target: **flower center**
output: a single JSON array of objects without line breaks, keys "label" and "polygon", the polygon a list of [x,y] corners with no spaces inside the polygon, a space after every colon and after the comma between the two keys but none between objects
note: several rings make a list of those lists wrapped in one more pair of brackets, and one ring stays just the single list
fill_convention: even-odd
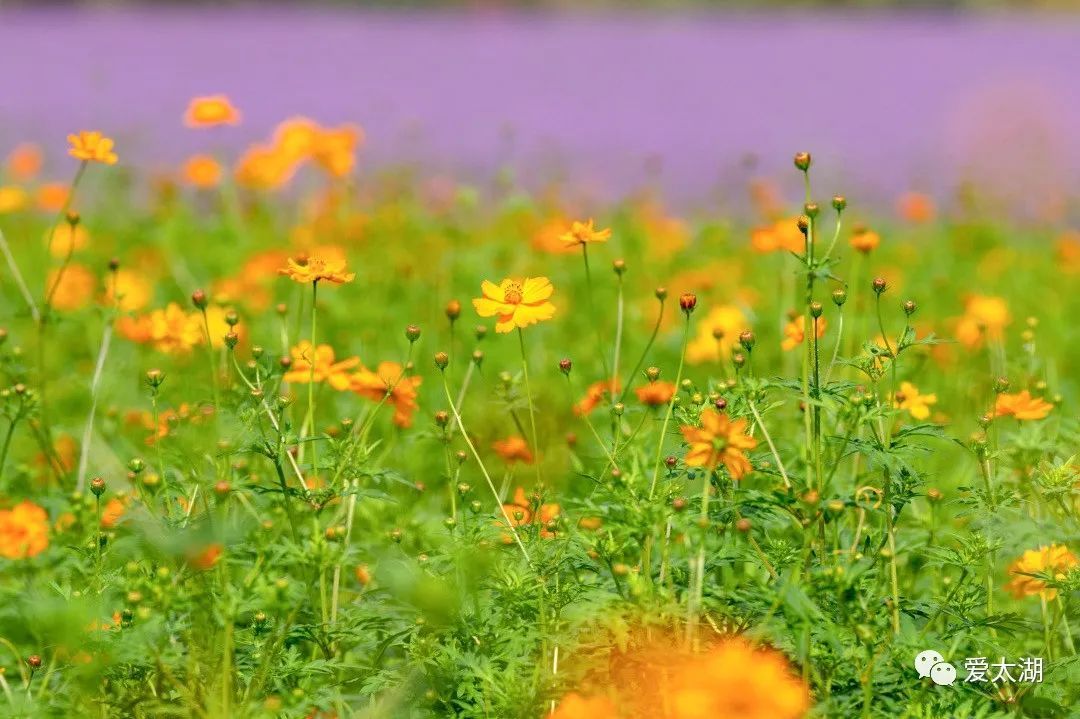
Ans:
[{"label": "flower center", "polygon": [[506,285],[504,292],[504,301],[509,304],[520,304],[523,298],[522,291],[522,287],[519,283],[511,282]]}]

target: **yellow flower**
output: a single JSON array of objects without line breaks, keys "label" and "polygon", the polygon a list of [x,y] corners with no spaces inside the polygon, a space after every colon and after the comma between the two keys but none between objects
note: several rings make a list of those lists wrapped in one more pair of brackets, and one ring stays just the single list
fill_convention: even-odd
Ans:
[{"label": "yellow flower", "polygon": [[351,283],[355,277],[355,273],[347,272],[346,263],[342,260],[325,260],[321,258],[312,256],[302,256],[288,259],[286,267],[278,270],[278,274],[286,276],[298,283],[314,283],[324,280],[336,284]]},{"label": "yellow flower", "polygon": [[45,233],[44,238],[47,244],[51,239],[50,251],[52,256],[62,260],[70,254],[84,249],[89,242],[89,234],[81,223],[73,226],[66,222],[57,225],[53,231]]},{"label": "yellow flower", "polygon": [[62,311],[71,311],[79,309],[87,305],[93,298],[97,283],[95,275],[85,266],[78,264],[69,264],[62,274],[59,268],[54,269],[49,272],[46,281],[46,288],[52,292],[52,307]]},{"label": "yellow flower", "polygon": [[29,199],[28,193],[21,187],[13,185],[7,186],[0,186],[0,214],[15,212],[22,210],[28,205]]},{"label": "yellow flower", "polygon": [[336,363],[334,349],[328,344],[321,344],[313,349],[310,341],[304,340],[290,350],[292,362],[288,371],[283,376],[283,381],[290,383],[303,384],[311,382],[327,382],[334,390],[343,391],[351,387],[352,379],[350,372],[360,365],[360,359],[354,356]]},{"label": "yellow flower", "polygon": [[[800,315],[789,321],[784,330],[785,337],[781,343],[782,349],[786,351],[790,351],[801,345],[805,339],[805,329],[806,319],[805,315]],[[824,334],[826,327],[826,319],[817,317],[814,321],[816,337],[821,338]]]},{"label": "yellow flower", "polygon": [[70,146],[68,155],[85,162],[99,162],[109,165],[115,164],[118,160],[118,156],[113,150],[114,141],[98,131],[81,131],[77,134],[67,135]]},{"label": "yellow flower", "polygon": [[106,289],[104,300],[108,305],[117,301],[120,311],[131,312],[141,310],[148,304],[153,294],[153,288],[150,282],[143,273],[132,270],[121,268],[106,280]]},{"label": "yellow flower", "polygon": [[1004,586],[1017,598],[1038,595],[1049,602],[1057,597],[1057,590],[1048,587],[1044,580],[1032,575],[1050,575],[1057,579],[1062,579],[1080,564],[1075,556],[1065,546],[1053,544],[1049,546],[1043,546],[1036,550],[1026,550],[1021,557],[1010,566],[1009,572],[1014,578]]},{"label": "yellow flower", "polygon": [[187,184],[200,189],[208,189],[217,186],[220,182],[222,174],[222,168],[215,158],[209,155],[194,155],[185,162],[182,168],[182,178]]},{"label": "yellow flower", "polygon": [[712,307],[702,320],[697,323],[696,336],[687,344],[686,361],[692,364],[698,364],[709,361],[716,362],[726,358],[731,349],[738,344],[738,335],[749,326],[747,320],[741,309],[733,305],[720,305]]},{"label": "yellow flower", "polygon": [[1004,330],[1011,320],[1007,303],[1000,297],[973,295],[965,301],[965,313],[957,325],[956,334],[958,340],[971,350],[979,347],[985,339],[1000,341]]},{"label": "yellow flower", "polygon": [[0,509],[0,556],[13,560],[33,557],[44,551],[48,546],[49,521],[46,511],[41,507],[29,501],[24,501],[9,509]]},{"label": "yellow flower", "polygon": [[1055,406],[1041,398],[1032,396],[1028,390],[1024,390],[1018,393],[1010,394],[1003,393],[998,394],[995,402],[994,415],[998,417],[1005,416],[1012,416],[1019,420],[1037,420],[1046,418]]},{"label": "yellow flower", "polygon": [[507,333],[516,328],[522,328],[552,318],[557,308],[549,301],[555,289],[547,277],[519,279],[506,278],[498,285],[485,280],[481,287],[483,296],[472,300],[475,309],[481,317],[498,316],[495,328],[497,333]]},{"label": "yellow flower", "polygon": [[239,124],[240,118],[240,113],[231,103],[226,95],[215,95],[193,98],[189,104],[184,119],[185,125],[192,128]]},{"label": "yellow flower", "polygon": [[936,394],[921,394],[916,386],[909,382],[905,381],[900,384],[900,390],[896,394],[893,401],[894,407],[908,411],[914,419],[923,420],[928,418],[931,413],[930,406],[937,403]]},{"label": "yellow flower", "polygon": [[723,463],[733,480],[738,480],[753,469],[743,450],[753,449],[757,444],[757,440],[746,433],[748,422],[744,419],[731,420],[726,414],[707,409],[700,416],[701,427],[685,426],[680,427],[685,441],[689,444],[689,450],[685,458],[686,465],[705,467],[712,469]]},{"label": "yellow flower", "polygon": [[163,309],[155,310],[149,314],[136,317],[121,317],[117,323],[117,331],[126,338],[137,343],[152,345],[156,351],[168,354],[188,352],[194,347],[205,342],[205,333],[201,313],[186,313],[177,303],[171,302]]},{"label": "yellow flower", "polygon": [[612,234],[610,228],[598,230],[594,228],[594,221],[590,219],[586,222],[576,221],[572,222],[568,231],[561,235],[560,239],[565,245],[570,246],[584,245],[591,243],[606,242]]}]

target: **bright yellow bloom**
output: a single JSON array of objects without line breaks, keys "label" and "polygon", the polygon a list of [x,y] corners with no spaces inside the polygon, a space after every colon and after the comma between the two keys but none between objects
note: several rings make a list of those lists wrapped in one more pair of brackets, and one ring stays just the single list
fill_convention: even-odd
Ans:
[{"label": "bright yellow bloom", "polygon": [[286,276],[296,282],[305,284],[318,282],[324,280],[336,284],[351,283],[355,277],[355,273],[347,272],[345,260],[328,260],[312,256],[301,256],[288,259],[286,267],[278,270],[278,274]]},{"label": "bright yellow bloom", "polygon": [[201,154],[190,157],[184,164],[181,170],[183,181],[189,185],[201,189],[208,189],[217,186],[220,182],[222,175],[222,166],[213,156]]},{"label": "bright yellow bloom", "polygon": [[115,164],[118,160],[117,154],[113,151],[114,141],[110,138],[97,131],[81,131],[77,134],[67,135],[70,146],[68,155],[85,162],[99,162],[109,165]]},{"label": "bright yellow bloom", "polygon": [[753,449],[757,444],[757,440],[747,434],[748,422],[744,419],[731,420],[726,414],[707,409],[700,414],[701,427],[683,426],[679,429],[690,448],[684,460],[688,466],[706,467],[712,470],[722,463],[733,480],[739,480],[753,469],[743,450]]},{"label": "bright yellow bloom", "polygon": [[732,348],[738,344],[738,335],[748,327],[748,322],[742,311],[734,305],[720,305],[711,307],[709,311],[697,324],[696,336],[687,344],[686,361],[692,364],[698,364],[709,361],[714,362],[726,359]]},{"label": "bright yellow bloom", "polygon": [[900,388],[893,400],[893,406],[899,409],[907,410],[914,419],[923,420],[928,418],[931,413],[930,406],[937,403],[936,394],[921,394],[916,386],[908,381],[901,382]]},{"label": "bright yellow bloom", "polygon": [[498,285],[486,280],[481,285],[483,296],[472,300],[475,309],[481,317],[498,316],[495,328],[497,333],[508,333],[517,328],[522,328],[552,318],[557,308],[549,300],[555,290],[547,277],[519,279],[506,278]]},{"label": "bright yellow bloom", "polygon": [[73,311],[84,307],[92,301],[97,285],[97,279],[92,271],[80,264],[71,263],[61,274],[60,268],[51,269],[46,279],[46,288],[53,293],[52,298],[52,307],[62,311]]},{"label": "bright yellow bloom", "polygon": [[1026,550],[1021,557],[1010,566],[1009,572],[1014,578],[1004,586],[1017,598],[1038,595],[1048,601],[1055,599],[1058,591],[1048,587],[1044,580],[1032,575],[1050,575],[1057,579],[1063,579],[1080,564],[1075,556],[1064,545],[1043,546],[1036,550]]},{"label": "bright yellow bloom", "polygon": [[1046,418],[1053,409],[1054,405],[1041,398],[1032,396],[1028,390],[1023,390],[1019,393],[1009,394],[1004,393],[998,394],[995,402],[994,415],[998,417],[1005,416],[1012,416],[1019,420],[1037,420]]},{"label": "bright yellow bloom", "polygon": [[48,546],[49,521],[46,511],[41,507],[29,501],[24,501],[9,509],[0,509],[0,556],[13,560],[33,557],[44,551]]},{"label": "bright yellow bloom", "polygon": [[72,253],[77,252],[85,248],[89,240],[89,234],[83,225],[79,224],[74,226],[66,222],[56,225],[54,230],[45,233],[44,239],[47,244],[51,241],[49,249],[53,258],[62,259]]},{"label": "bright yellow bloom", "polygon": [[234,175],[238,184],[254,189],[273,190],[283,187],[292,177],[296,168],[296,160],[275,148],[262,145],[253,145],[238,160],[234,169]]},{"label": "bright yellow bloom", "polygon": [[184,119],[185,125],[192,128],[209,127],[223,125],[237,125],[240,121],[240,113],[231,103],[226,95],[215,95],[193,98],[189,104]]},{"label": "bright yellow bloom", "polygon": [[606,242],[610,237],[613,232],[608,228],[598,230],[594,228],[594,221],[590,219],[586,222],[576,221],[572,222],[568,231],[561,235],[560,239],[566,246],[575,246],[601,242]]},{"label": "bright yellow bloom", "polygon": [[0,214],[4,214],[23,210],[29,203],[29,194],[21,187],[13,185],[0,187]]},{"label": "bright yellow bloom", "polygon": [[302,340],[299,344],[290,349],[292,363],[288,371],[283,376],[283,381],[290,383],[303,384],[311,382],[327,382],[334,390],[343,391],[351,388],[352,383],[351,371],[360,366],[360,359],[356,357],[348,358],[339,362],[335,360],[335,354],[331,345],[321,344],[313,349],[310,341]]},{"label": "bright yellow bloom", "polygon": [[[805,331],[806,319],[805,315],[799,315],[793,319],[785,326],[784,331],[785,338],[781,342],[782,349],[786,351],[790,351],[801,345],[805,339]],[[816,337],[820,339],[824,335],[826,328],[826,319],[817,317],[814,321]]]},{"label": "bright yellow bloom", "polygon": [[965,301],[965,313],[957,325],[956,338],[969,349],[977,349],[985,339],[1001,341],[1004,329],[1011,320],[1007,302],[1000,297],[973,295]]},{"label": "bright yellow bloom", "polygon": [[373,371],[363,368],[351,377],[350,388],[359,395],[376,402],[381,402],[385,397],[388,404],[394,407],[393,423],[399,427],[406,428],[411,426],[413,415],[417,409],[417,387],[423,382],[420,376],[407,376],[403,367],[398,362],[384,361]]},{"label": "bright yellow bloom", "polygon": [[107,277],[104,300],[108,305],[117,302],[120,310],[126,312],[132,312],[142,310],[149,303],[153,295],[153,286],[144,273],[122,268]]}]

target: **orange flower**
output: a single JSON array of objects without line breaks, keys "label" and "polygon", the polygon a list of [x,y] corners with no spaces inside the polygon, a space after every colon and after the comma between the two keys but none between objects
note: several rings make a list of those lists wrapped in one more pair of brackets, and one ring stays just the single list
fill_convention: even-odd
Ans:
[{"label": "orange flower", "polygon": [[234,169],[234,175],[238,184],[254,189],[271,190],[282,188],[292,177],[296,168],[295,159],[284,154],[276,148],[263,145],[253,145],[238,160]]},{"label": "orange flower", "polygon": [[346,263],[342,260],[326,260],[312,256],[302,256],[288,259],[286,267],[278,270],[278,274],[287,276],[294,281],[300,283],[314,283],[324,280],[336,284],[351,283],[355,277],[355,273],[347,272]]},{"label": "orange flower", "polygon": [[114,528],[122,517],[125,512],[125,504],[118,498],[114,497],[109,499],[102,509],[100,523],[101,527],[107,529]]},{"label": "orange flower", "polygon": [[355,157],[356,149],[363,139],[363,134],[360,128],[354,125],[344,125],[340,127],[320,130],[315,134],[313,144],[310,150],[312,159],[317,165],[332,177],[339,178],[346,176],[351,172],[355,164]]},{"label": "orange flower", "polygon": [[372,580],[372,574],[367,564],[361,564],[356,566],[354,571],[357,581],[363,586],[368,586]]},{"label": "orange flower", "polygon": [[635,389],[638,400],[644,404],[651,406],[660,406],[668,404],[676,392],[676,387],[674,383],[663,381],[656,381]]},{"label": "orange flower", "polygon": [[188,563],[192,568],[203,571],[213,568],[219,561],[223,554],[223,546],[219,543],[212,543],[200,549],[189,552],[187,558]]},{"label": "orange flower", "polygon": [[361,364],[358,357],[352,357],[335,363],[335,352],[329,344],[319,344],[313,351],[311,341],[303,340],[290,350],[292,362],[289,371],[283,375],[283,382],[299,384],[326,382],[336,391],[343,391],[352,388],[352,378],[349,373]]},{"label": "orange flower", "polygon": [[979,347],[985,339],[1001,341],[1004,329],[1011,320],[1008,306],[1005,300],[999,297],[976,295],[972,295],[965,301],[965,313],[957,325],[956,334],[958,340],[971,350]]},{"label": "orange flower", "polygon": [[49,249],[52,256],[58,259],[62,259],[73,253],[84,249],[89,241],[89,234],[82,224],[72,225],[65,221],[57,225],[54,230],[45,233],[44,239],[47,244],[51,242]]},{"label": "orange flower", "polygon": [[605,696],[598,696],[587,698],[572,692],[564,697],[560,702],[556,712],[550,716],[550,719],[618,719],[619,715],[613,702]]},{"label": "orange flower", "polygon": [[[601,380],[591,384],[586,390],[585,396],[577,403],[574,406],[573,410],[575,415],[582,416],[591,414],[602,401],[605,397],[609,395],[613,384],[611,380]],[[614,383],[616,393],[621,392],[621,384],[617,379]]]},{"label": "orange flower", "polygon": [[698,364],[709,361],[715,362],[727,358],[730,352],[738,343],[738,336],[749,324],[742,311],[733,305],[713,306],[701,321],[697,322],[696,336],[687,344],[686,361],[692,364]]},{"label": "orange flower", "polygon": [[37,190],[35,200],[37,207],[41,210],[48,213],[55,213],[60,211],[67,202],[70,192],[68,186],[63,183],[54,182],[42,184]]},{"label": "orange flower", "polygon": [[[781,345],[784,351],[789,351],[799,346],[804,342],[805,336],[805,329],[806,319],[805,315],[800,315],[789,321],[784,330],[785,337],[782,341]],[[816,337],[820,338],[824,335],[826,327],[826,320],[823,318],[818,318],[814,320],[816,333]]]},{"label": "orange flower", "polygon": [[46,286],[52,294],[52,307],[62,311],[73,311],[86,306],[93,298],[97,283],[97,278],[89,269],[80,264],[70,264],[62,271],[58,268],[50,270],[46,279]]},{"label": "orange flower", "polygon": [[562,218],[557,216],[542,221],[530,231],[530,245],[537,250],[554,254],[561,254],[575,252],[577,246],[564,243],[562,238],[568,231],[568,222]]},{"label": "orange flower", "polygon": [[701,413],[701,427],[685,426],[680,427],[684,439],[691,446],[684,460],[688,466],[702,466],[712,469],[723,463],[733,480],[738,480],[753,469],[743,450],[756,448],[757,440],[747,435],[747,421],[743,419],[731,420],[726,414],[707,409]]},{"label": "orange flower", "polygon": [[994,415],[998,417],[1005,416],[1012,416],[1019,420],[1038,420],[1047,417],[1055,406],[1041,398],[1032,396],[1028,390],[1023,390],[1019,393],[1009,394],[1004,393],[998,394],[995,402]]},{"label": "orange flower", "polygon": [[534,461],[534,457],[525,439],[517,435],[513,435],[506,438],[493,442],[492,446],[496,453],[507,463],[520,462],[531,465]]},{"label": "orange flower", "polygon": [[104,300],[107,304],[117,303],[121,311],[130,312],[141,310],[149,303],[153,293],[153,286],[142,272],[121,268],[107,278]]},{"label": "orange flower", "polygon": [[878,234],[864,227],[860,227],[855,229],[850,239],[850,246],[855,250],[864,254],[867,254],[877,248],[880,243],[880,238]]},{"label": "orange flower", "polygon": [[[517,487],[512,501],[502,505],[502,509],[506,516],[496,522],[500,525],[505,525],[505,517],[509,517],[511,526],[516,527],[531,524],[540,525],[540,536],[546,539],[554,538],[555,533],[548,525],[555,521],[561,513],[560,505],[553,503],[543,503],[535,514],[530,510],[532,506],[523,488]],[[504,534],[502,540],[504,544],[509,544],[513,541],[511,536]]]},{"label": "orange flower", "polygon": [[1017,598],[1038,595],[1049,602],[1055,599],[1058,591],[1048,587],[1044,580],[1032,575],[1050,575],[1057,579],[1063,579],[1080,564],[1075,556],[1064,545],[1055,545],[1043,546],[1036,550],[1027,550],[1009,567],[1009,572],[1014,578],[1004,586]]},{"label": "orange flower", "polygon": [[613,232],[608,228],[598,230],[594,228],[594,221],[590,218],[587,222],[573,221],[569,229],[560,238],[564,244],[571,247],[593,243],[606,242],[610,237]]},{"label": "orange flower", "polygon": [[1056,252],[1059,264],[1065,271],[1074,272],[1080,271],[1080,231],[1067,231],[1058,237],[1056,241]]},{"label": "orange flower", "polygon": [[41,170],[43,163],[43,153],[41,147],[34,143],[23,143],[16,146],[7,157],[5,164],[8,172],[12,179],[21,182],[27,182],[33,180]]},{"label": "orange flower", "polygon": [[222,167],[215,158],[209,155],[201,154],[190,157],[184,164],[181,171],[184,182],[199,189],[208,189],[217,186],[220,182],[222,174]]},{"label": "orange flower", "polygon": [[97,131],[81,131],[77,134],[67,135],[70,146],[68,153],[71,156],[84,162],[98,162],[109,165],[115,164],[118,160],[117,154],[113,151],[114,141],[110,138]]},{"label": "orange flower", "polygon": [[136,317],[121,317],[117,323],[117,331],[128,340],[143,344],[151,344],[156,351],[169,354],[186,352],[205,341],[205,333],[201,313],[187,313],[175,302],[167,304],[167,308],[155,310],[149,314]]},{"label": "orange flower", "polygon": [[897,201],[897,212],[900,217],[912,223],[924,223],[933,219],[935,212],[934,202],[928,195],[916,192],[909,192],[900,196]]},{"label": "orange flower", "polygon": [[24,501],[9,509],[0,509],[0,556],[13,560],[33,557],[44,551],[48,546],[49,521],[46,511],[41,507],[29,501]]},{"label": "orange flower", "polygon": [[385,361],[380,363],[374,372],[363,368],[351,377],[351,389],[359,395],[379,403],[385,398],[394,408],[393,423],[399,427],[406,428],[411,426],[413,415],[417,409],[417,387],[423,382],[420,376],[407,376],[403,367],[397,362]]},{"label": "orange flower", "polygon": [[756,229],[751,234],[751,246],[754,251],[763,254],[784,250],[798,254],[804,253],[806,246],[806,240],[796,223],[796,218],[779,220],[770,226]]},{"label": "orange flower", "polygon": [[186,111],[184,119],[185,125],[192,128],[209,127],[223,125],[237,125],[240,121],[240,113],[231,103],[226,95],[216,95],[192,98]]},{"label": "orange flower", "polygon": [[506,278],[498,285],[486,280],[481,285],[483,297],[472,300],[475,309],[481,317],[499,316],[495,328],[497,333],[508,333],[517,328],[522,328],[549,319],[554,316],[556,308],[549,300],[555,289],[547,277],[519,279]]},{"label": "orange flower", "polygon": [[0,214],[4,214],[21,211],[28,205],[29,199],[27,192],[21,187],[13,185],[0,187]]}]

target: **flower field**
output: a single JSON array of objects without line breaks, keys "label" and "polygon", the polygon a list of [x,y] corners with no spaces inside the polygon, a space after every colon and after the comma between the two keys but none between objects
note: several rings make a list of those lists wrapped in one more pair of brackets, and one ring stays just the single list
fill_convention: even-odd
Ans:
[{"label": "flower field", "polygon": [[891,210],[861,205],[816,177],[829,158],[795,154],[789,176],[747,185],[740,214],[674,211],[654,192],[607,204],[579,200],[565,187],[529,192],[505,178],[486,187],[365,168],[361,127],[285,118],[264,140],[233,154],[216,151],[215,134],[244,118],[227,96],[194,98],[181,120],[208,149],[153,177],[126,167],[122,138],[76,128],[65,144],[5,146],[0,213],[0,715],[23,717],[300,717],[554,719],[706,719],[1074,717],[1080,700],[1080,486],[1078,397],[1080,233],[1058,224],[1020,225],[972,200],[946,204],[909,192]]}]

